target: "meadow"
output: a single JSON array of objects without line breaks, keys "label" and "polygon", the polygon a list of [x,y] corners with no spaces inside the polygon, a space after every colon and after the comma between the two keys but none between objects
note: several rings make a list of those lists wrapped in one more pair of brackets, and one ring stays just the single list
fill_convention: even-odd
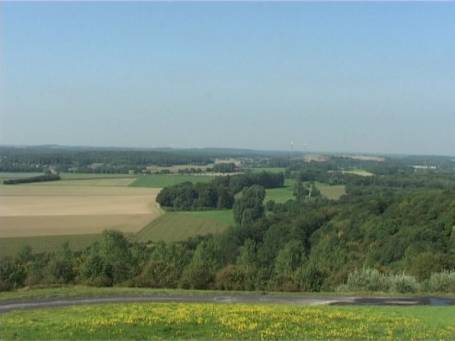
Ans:
[{"label": "meadow", "polygon": [[[295,181],[291,179],[286,179],[285,186],[280,188],[266,189],[266,197],[265,201],[272,200],[278,203],[283,203],[290,199],[294,199],[293,190],[294,185]],[[315,184],[318,189],[324,197],[333,200],[337,200],[346,193],[345,185],[332,185],[316,182]]]},{"label": "meadow", "polygon": [[252,304],[165,303],[129,303],[121,304],[89,305],[27,311],[15,311],[0,316],[0,339],[15,339],[19,340],[38,339],[92,340],[185,339],[237,339],[250,340],[265,339],[269,340],[284,339],[323,340],[373,340],[377,339],[394,340],[452,340],[455,333],[455,307],[347,307]]},{"label": "meadow", "polygon": [[228,226],[233,224],[233,217],[232,210],[210,210],[206,211],[178,212],[168,212],[150,223],[132,238],[137,241],[164,241],[168,242],[184,240],[193,236],[198,235],[215,234],[224,231]]},{"label": "meadow", "polygon": [[161,188],[175,185],[180,183],[187,182],[197,183],[198,182],[207,182],[211,181],[215,177],[212,175],[198,175],[176,174],[153,174],[149,175],[141,175],[129,185],[132,187],[144,187]]},{"label": "meadow", "polygon": [[366,170],[362,169],[351,169],[353,170],[342,171],[343,174],[351,174],[360,176],[364,176],[368,177],[369,176],[373,176],[374,174]]},{"label": "meadow", "polygon": [[0,238],[0,257],[8,256],[13,257],[22,249],[27,245],[32,248],[33,252],[37,253],[46,252],[59,249],[64,243],[68,243],[69,247],[74,251],[79,251],[84,249],[97,240],[101,239],[102,235],[100,234],[77,234],[75,235],[54,235],[38,236],[22,237]]}]

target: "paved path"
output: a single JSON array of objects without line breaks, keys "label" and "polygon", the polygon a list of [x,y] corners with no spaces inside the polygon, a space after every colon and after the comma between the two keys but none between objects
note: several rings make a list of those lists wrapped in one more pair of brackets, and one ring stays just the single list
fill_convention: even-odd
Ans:
[{"label": "paved path", "polygon": [[249,294],[225,295],[152,295],[142,296],[123,296],[101,297],[87,297],[60,299],[56,298],[52,299],[18,300],[0,301],[0,314],[14,310],[59,307],[88,304],[119,303],[146,302],[163,302],[184,303],[188,302],[195,303],[199,302],[212,303],[254,303],[277,304],[320,305],[391,305],[400,306],[423,305],[455,305],[455,297],[358,297],[336,296],[310,296],[288,295],[271,295]]}]

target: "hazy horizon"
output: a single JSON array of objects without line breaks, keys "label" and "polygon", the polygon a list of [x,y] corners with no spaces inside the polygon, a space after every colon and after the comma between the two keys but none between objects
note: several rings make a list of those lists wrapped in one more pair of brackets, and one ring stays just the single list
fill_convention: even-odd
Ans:
[{"label": "hazy horizon", "polygon": [[259,150],[289,150],[292,140],[295,150],[322,152],[436,155],[454,155],[455,137],[455,43],[455,3],[110,3],[4,3],[0,4],[0,145],[57,145],[155,148],[160,147],[187,148],[243,148]]}]

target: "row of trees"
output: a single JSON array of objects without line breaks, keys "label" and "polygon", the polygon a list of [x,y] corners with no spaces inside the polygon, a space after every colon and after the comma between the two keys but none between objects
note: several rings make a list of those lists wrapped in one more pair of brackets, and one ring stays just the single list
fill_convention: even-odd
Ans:
[{"label": "row of trees", "polygon": [[232,208],[234,201],[234,195],[224,186],[218,186],[212,183],[200,183],[194,184],[190,182],[186,182],[162,189],[155,200],[163,207],[170,208],[177,210],[190,210],[214,208],[222,209],[225,208]]},{"label": "row of trees", "polygon": [[191,210],[217,208],[219,209],[228,208],[232,208],[234,201],[234,196],[245,188],[255,185],[261,186],[265,188],[272,188],[284,186],[284,176],[282,173],[260,172],[262,173],[252,173],[236,175],[232,176],[218,177],[209,183],[199,183],[195,184],[187,182],[164,188],[158,195],[156,200],[161,206],[178,210]]},{"label": "row of trees", "polygon": [[188,164],[207,165],[213,162],[213,159],[204,155],[182,151],[168,150],[164,151],[160,150],[153,150],[102,148],[51,147],[53,146],[29,147],[14,147],[0,146],[0,171],[35,171],[52,167],[61,171],[70,171],[75,169],[80,172],[103,173],[127,172],[131,169],[139,171],[150,165],[168,166]]},{"label": "row of trees", "polygon": [[61,179],[59,175],[55,174],[45,174],[43,175],[36,176],[30,177],[28,177],[13,179],[4,180],[3,183],[8,185],[15,184],[32,183],[37,182],[56,181]]}]

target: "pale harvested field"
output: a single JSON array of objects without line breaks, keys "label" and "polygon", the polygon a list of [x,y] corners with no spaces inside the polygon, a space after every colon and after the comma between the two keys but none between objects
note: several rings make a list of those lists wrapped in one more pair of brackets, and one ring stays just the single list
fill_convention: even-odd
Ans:
[{"label": "pale harvested field", "polygon": [[78,181],[78,186],[62,182],[58,185],[50,184],[39,184],[0,186],[0,238],[11,237],[99,233],[106,229],[115,229],[126,232],[136,232],[161,214],[161,209],[155,204],[155,199],[159,190],[152,188],[114,187],[102,186],[90,186],[82,181]]}]

